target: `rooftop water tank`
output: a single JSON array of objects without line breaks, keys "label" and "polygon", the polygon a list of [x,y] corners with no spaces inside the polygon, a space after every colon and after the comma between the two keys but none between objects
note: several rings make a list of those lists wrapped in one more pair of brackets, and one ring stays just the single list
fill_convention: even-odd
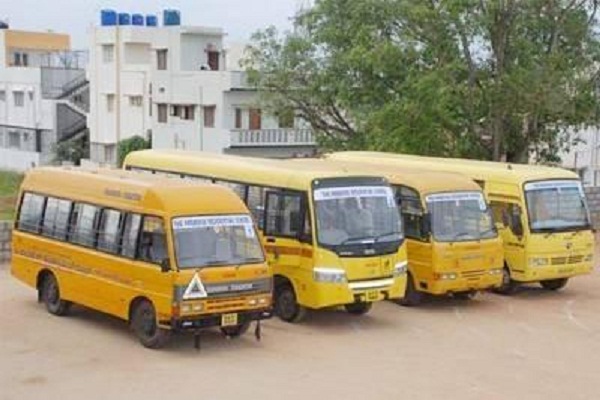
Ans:
[{"label": "rooftop water tank", "polygon": [[146,15],[146,20],[145,18],[146,24],[146,26],[154,27],[158,26],[158,20],[157,16],[153,15]]},{"label": "rooftop water tank", "polygon": [[117,25],[117,15],[116,11],[109,9],[103,9],[105,10],[101,10],[101,26],[113,26]]},{"label": "rooftop water tank", "polygon": [[137,26],[143,26],[144,24],[144,16],[141,14],[133,14],[132,13],[131,18],[132,25]]},{"label": "rooftop water tank", "polygon": [[130,25],[131,23],[131,17],[129,13],[119,13],[118,16],[118,25]]},{"label": "rooftop water tank", "polygon": [[181,21],[180,12],[179,10],[169,9],[165,9],[163,12],[163,25],[166,26],[176,26],[181,25]]}]

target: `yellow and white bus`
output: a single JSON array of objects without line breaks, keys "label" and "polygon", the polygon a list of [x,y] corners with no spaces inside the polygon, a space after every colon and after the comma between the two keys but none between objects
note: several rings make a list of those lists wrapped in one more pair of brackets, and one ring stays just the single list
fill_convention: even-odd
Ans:
[{"label": "yellow and white bus", "polygon": [[481,188],[469,178],[456,173],[425,171],[402,167],[375,166],[367,163],[339,161],[327,159],[296,159],[289,162],[299,166],[325,163],[345,170],[382,175],[387,178],[394,189],[397,203],[401,211],[407,244],[408,264],[408,279],[406,293],[400,304],[408,306],[419,305],[425,294],[438,295],[452,295],[458,298],[470,298],[475,292],[499,287],[502,283],[503,245],[492,219],[491,211],[488,206]]},{"label": "yellow and white bus", "polygon": [[[251,322],[271,316],[272,300],[272,271],[266,262],[258,233],[246,207],[232,191],[215,185],[199,185],[124,171],[92,170],[65,167],[35,169],[28,173],[22,183],[12,241],[11,272],[15,277],[38,290],[38,298],[53,315],[65,315],[73,302],[127,320],[145,347],[158,348],[165,344],[172,331],[193,331],[197,338],[200,328],[219,327],[227,336],[239,336],[247,330]],[[260,325],[257,321],[256,336],[260,337]]]},{"label": "yellow and white bus", "polygon": [[[146,150],[130,153],[123,164],[126,169],[169,175],[189,179],[210,181],[230,187],[243,199],[253,214],[262,234],[269,262],[273,266],[275,277],[275,310],[279,317],[288,322],[300,321],[307,308],[314,309],[343,305],[349,313],[361,315],[369,311],[373,302],[388,299],[399,299],[404,295],[406,283],[406,251],[399,213],[395,205],[392,189],[384,178],[340,173],[337,169],[324,167],[296,168],[283,161],[181,151]],[[358,206],[364,211],[359,215],[354,211]]]},{"label": "yellow and white bus", "polygon": [[505,266],[503,276],[503,284],[499,293],[511,294],[519,283],[538,282],[547,290],[559,290],[565,286],[570,277],[590,273],[593,267],[594,238],[581,182],[575,173],[558,168],[457,159],[448,159],[374,152],[342,152],[329,155],[331,159],[360,161],[378,165],[415,167],[422,170],[445,171],[460,173],[472,179],[482,187],[491,206],[497,226],[504,243]]}]

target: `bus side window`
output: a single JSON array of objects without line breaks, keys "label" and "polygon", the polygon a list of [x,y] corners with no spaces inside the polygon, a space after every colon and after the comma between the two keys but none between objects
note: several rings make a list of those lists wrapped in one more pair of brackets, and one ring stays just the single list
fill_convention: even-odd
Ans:
[{"label": "bus side window", "polygon": [[45,236],[62,240],[66,240],[68,229],[69,218],[72,205],[72,201],[49,197],[46,202],[46,208],[44,214],[44,218],[42,230],[42,234]]},{"label": "bus side window", "polygon": [[45,199],[43,196],[37,195],[30,193],[25,193],[21,205],[19,214],[18,229],[29,232],[38,233],[42,222]]},{"label": "bus side window", "polygon": [[162,263],[168,256],[165,237],[165,232],[162,218],[146,216],[143,219],[141,236],[138,257],[144,261],[156,264]]},{"label": "bus side window", "polygon": [[257,186],[248,186],[247,193],[247,201],[246,199],[247,206],[251,212],[259,228],[260,229],[264,229],[264,220],[265,198],[264,193],[266,188]]},{"label": "bus side window", "polygon": [[72,220],[70,234],[70,242],[80,244],[89,247],[94,247],[96,239],[96,235],[97,231],[96,228],[98,216],[100,211],[98,207],[92,205],[80,203],[76,203],[73,209]]},{"label": "bus side window", "polygon": [[294,194],[288,194],[271,192],[268,193],[267,208],[267,225],[265,228],[265,235],[272,236],[277,236],[292,237],[296,238],[300,236],[303,217],[301,213],[301,196]]},{"label": "bus side window", "polygon": [[405,233],[406,237],[419,240],[423,239],[422,225],[423,211],[418,193],[416,191],[404,186],[401,186],[396,188],[396,199],[400,206],[400,209],[403,220]]},{"label": "bus side window", "polygon": [[117,254],[119,249],[119,235],[121,227],[121,213],[122,212],[110,209],[105,209],[102,213],[100,220],[98,240],[97,248],[113,254]]},{"label": "bus side window", "polygon": [[141,223],[141,216],[138,214],[128,214],[125,218],[123,233],[122,238],[121,255],[131,258],[135,258],[137,246]]}]

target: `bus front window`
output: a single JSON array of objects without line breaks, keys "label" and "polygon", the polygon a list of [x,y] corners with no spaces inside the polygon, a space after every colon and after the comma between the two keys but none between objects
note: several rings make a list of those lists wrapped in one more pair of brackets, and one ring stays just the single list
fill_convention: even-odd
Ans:
[{"label": "bus front window", "polygon": [[348,245],[366,242],[386,242],[399,241],[403,238],[401,222],[391,189],[387,187],[355,186],[357,187],[334,187],[317,189],[314,193],[317,227],[317,234],[319,243],[325,246],[331,246]]},{"label": "bus front window", "polygon": [[174,218],[173,225],[176,261],[180,269],[205,267],[203,266],[251,264],[264,262],[264,255],[257,234],[250,216],[244,215],[231,215],[227,216],[199,216]]},{"label": "bus front window", "polygon": [[437,241],[443,242],[466,241],[486,239],[497,237],[497,233],[493,224],[490,212],[481,193],[477,192],[457,192],[453,193],[440,193],[427,196],[426,199],[428,210],[431,216],[431,228],[433,236]]},{"label": "bus front window", "polygon": [[579,181],[550,181],[529,183],[525,185],[525,190],[530,223],[532,231],[554,231],[580,229],[587,229],[590,225],[584,197],[583,190]]}]

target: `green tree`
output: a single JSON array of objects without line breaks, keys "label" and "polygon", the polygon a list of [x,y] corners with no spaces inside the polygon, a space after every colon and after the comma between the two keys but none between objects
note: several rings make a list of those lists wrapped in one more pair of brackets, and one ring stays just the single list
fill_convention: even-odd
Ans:
[{"label": "green tree", "polygon": [[151,142],[141,136],[138,135],[119,141],[117,147],[118,163],[119,167],[122,165],[126,157],[130,152],[147,149],[151,148]]},{"label": "green tree", "polygon": [[292,107],[317,132],[319,143],[326,149],[372,149],[436,155],[450,155],[524,162],[532,154],[550,161],[575,141],[570,128],[597,123],[596,79],[599,54],[596,19],[597,0],[318,0],[312,8],[296,16],[293,31],[280,34],[273,28],[256,33],[244,61],[252,83],[260,90],[263,106],[275,111]]}]

